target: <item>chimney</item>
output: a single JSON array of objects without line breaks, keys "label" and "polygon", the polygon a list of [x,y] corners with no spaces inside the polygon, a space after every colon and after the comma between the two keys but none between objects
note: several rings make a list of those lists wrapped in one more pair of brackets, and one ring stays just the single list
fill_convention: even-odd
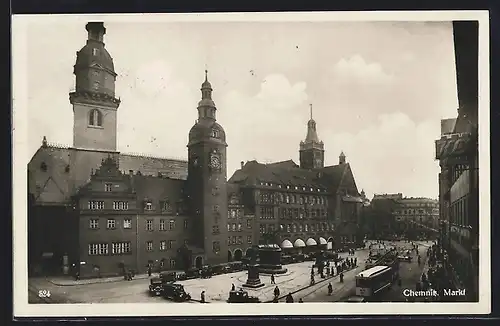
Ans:
[{"label": "chimney", "polygon": [[245,161],[241,161],[240,163],[241,167],[242,170],[243,168],[245,163],[243,162]]}]

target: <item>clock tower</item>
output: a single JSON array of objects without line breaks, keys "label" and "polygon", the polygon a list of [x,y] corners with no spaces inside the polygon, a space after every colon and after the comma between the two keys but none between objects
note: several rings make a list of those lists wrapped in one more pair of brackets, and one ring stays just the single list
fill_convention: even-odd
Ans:
[{"label": "clock tower", "polygon": [[198,105],[198,118],[189,133],[188,152],[188,170],[189,204],[194,222],[194,237],[192,244],[204,249],[206,264],[215,264],[227,262],[227,195],[226,184],[227,180],[226,153],[227,144],[224,130],[216,121],[216,107],[212,97],[212,87],[205,72],[205,79],[201,88],[202,98]]},{"label": "clock tower", "polygon": [[300,168],[307,169],[316,169],[324,167],[324,143],[319,140],[316,129],[316,123],[313,118],[312,111],[312,103],[310,106],[310,119],[307,124],[307,133],[305,141],[300,141],[300,148],[299,152],[300,158]]},{"label": "clock tower", "polygon": [[78,149],[97,150],[112,152],[116,151],[117,145],[117,112],[120,102],[115,96],[115,81],[117,75],[114,70],[113,60],[105,48],[104,37],[106,30],[102,22],[89,22],[86,26],[88,37],[86,44],[77,54],[77,58],[74,67],[74,73],[76,77],[76,84],[75,91],[69,94],[70,101],[73,106],[74,117],[73,140],[73,146]]}]

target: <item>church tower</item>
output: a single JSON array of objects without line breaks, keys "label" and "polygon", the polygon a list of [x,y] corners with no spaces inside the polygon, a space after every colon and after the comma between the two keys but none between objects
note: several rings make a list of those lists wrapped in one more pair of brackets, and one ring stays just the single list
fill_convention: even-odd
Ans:
[{"label": "church tower", "polygon": [[226,181],[227,177],[226,150],[227,146],[225,133],[223,129],[216,121],[216,107],[212,97],[212,86],[208,80],[207,71],[205,71],[205,79],[201,88],[202,98],[198,105],[198,118],[189,133],[188,152],[188,185],[189,189],[191,214],[194,220],[194,234],[193,245],[204,249],[207,264],[214,264],[227,262],[227,198]]},{"label": "church tower", "polygon": [[113,60],[105,48],[104,37],[106,30],[102,22],[89,22],[86,26],[88,37],[86,44],[77,54],[76,64],[74,66],[74,73],[76,77],[76,86],[75,91],[69,94],[70,102],[73,106],[74,117],[73,140],[73,146],[78,149],[97,150],[112,152],[116,151],[117,145],[117,112],[120,102],[115,96],[115,81],[117,75],[114,70]]},{"label": "church tower", "polygon": [[300,168],[307,169],[316,169],[324,167],[324,143],[319,140],[317,133],[315,120],[313,119],[312,108],[312,103],[310,106],[310,119],[307,124],[307,133],[305,141],[300,141],[300,148],[299,152],[300,158]]}]

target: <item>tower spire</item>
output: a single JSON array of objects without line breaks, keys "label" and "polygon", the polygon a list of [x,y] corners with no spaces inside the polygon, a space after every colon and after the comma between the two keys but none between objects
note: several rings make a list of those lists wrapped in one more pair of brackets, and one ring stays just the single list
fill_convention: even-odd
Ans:
[{"label": "tower spire", "polygon": [[206,118],[215,120],[216,107],[214,102],[212,99],[212,91],[213,91],[211,83],[208,80],[208,69],[205,69],[205,79],[201,87],[202,98],[198,105],[199,119]]},{"label": "tower spire", "polygon": [[312,104],[309,104],[310,118],[307,124],[307,134],[305,140],[300,142],[300,148],[299,152],[300,156],[300,164],[301,168],[311,169],[314,168],[320,168],[324,166],[324,146],[323,142],[319,140],[317,133],[315,120],[313,118],[313,111]]},{"label": "tower spire", "polygon": [[310,120],[313,120],[313,111],[312,104],[310,104]]}]

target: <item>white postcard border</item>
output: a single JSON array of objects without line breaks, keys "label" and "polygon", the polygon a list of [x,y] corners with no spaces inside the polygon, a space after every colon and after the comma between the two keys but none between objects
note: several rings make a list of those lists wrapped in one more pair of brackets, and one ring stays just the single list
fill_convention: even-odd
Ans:
[{"label": "white postcard border", "polygon": [[[297,315],[378,315],[395,314],[399,315],[418,314],[485,314],[491,311],[490,187],[489,98],[489,11],[388,11],[386,12],[311,12],[289,13],[225,13],[203,14],[133,14],[95,15],[16,15],[12,17],[13,107],[13,242],[13,300],[15,317],[87,317],[166,316],[280,315],[284,316]],[[29,76],[26,63],[27,47],[26,29],[27,24],[40,22],[49,23],[55,19],[59,23],[81,21],[83,25],[89,20],[101,20],[107,22],[231,22],[250,21],[255,22],[318,21],[432,21],[475,20],[479,21],[479,149],[480,227],[479,303],[367,303],[363,304],[341,303],[305,303],[300,305],[300,309],[294,304],[223,304],[215,303],[195,305],[183,304],[173,305],[145,303],[123,304],[28,304],[27,240],[27,165],[30,159],[27,150],[27,100],[28,96],[27,83]],[[174,311],[167,308],[175,307]]]}]

